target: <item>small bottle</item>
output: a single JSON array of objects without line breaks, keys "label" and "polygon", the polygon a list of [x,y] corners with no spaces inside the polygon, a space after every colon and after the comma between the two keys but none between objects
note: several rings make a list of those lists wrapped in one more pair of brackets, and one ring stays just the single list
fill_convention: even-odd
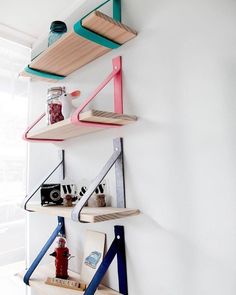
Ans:
[{"label": "small bottle", "polygon": [[53,87],[48,89],[47,102],[47,121],[48,125],[53,124],[60,121],[64,120],[64,116],[62,114],[62,105],[60,99],[61,96],[65,94],[65,87]]},{"label": "small bottle", "polygon": [[67,27],[65,23],[61,21],[53,21],[51,24],[50,28],[50,32],[48,38],[48,48],[51,45],[60,38],[61,38],[63,34],[67,32]]}]

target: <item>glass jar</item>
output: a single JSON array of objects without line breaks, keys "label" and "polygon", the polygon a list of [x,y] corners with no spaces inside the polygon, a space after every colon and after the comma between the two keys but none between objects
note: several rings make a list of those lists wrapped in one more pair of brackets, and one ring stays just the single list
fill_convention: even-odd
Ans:
[{"label": "glass jar", "polygon": [[65,23],[61,21],[53,21],[51,24],[50,28],[50,32],[48,38],[48,48],[51,45],[60,38],[61,38],[63,34],[67,32],[67,27]]},{"label": "glass jar", "polygon": [[53,87],[48,89],[47,100],[47,121],[48,125],[53,124],[60,121],[64,120],[64,116],[62,114],[62,104],[60,100],[60,97],[65,94],[65,87]]}]

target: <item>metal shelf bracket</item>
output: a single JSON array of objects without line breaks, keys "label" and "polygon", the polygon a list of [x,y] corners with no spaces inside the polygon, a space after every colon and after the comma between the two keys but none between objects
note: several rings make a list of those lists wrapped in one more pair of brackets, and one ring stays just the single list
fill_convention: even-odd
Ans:
[{"label": "metal shelf bracket", "polygon": [[122,208],[126,208],[125,199],[125,186],[124,175],[123,152],[123,142],[122,138],[117,138],[113,140],[114,152],[95,179],[92,182],[86,192],[73,209],[71,215],[72,220],[82,222],[80,218],[80,214],[83,208],[87,202],[94,192],[96,188],[102,181],[115,163],[116,185],[117,203],[117,207]]},{"label": "metal shelf bracket", "polygon": [[[112,59],[112,71],[105,79],[92,93],[73,113],[70,118],[72,123],[81,127],[86,127],[109,128],[117,128],[121,126],[110,123],[100,123],[80,121],[80,114],[91,101],[96,97],[98,93],[106,87],[108,83],[112,80],[114,81],[114,112],[119,114],[123,114],[123,104],[122,81],[122,59],[120,55]],[[65,140],[63,139],[39,138],[31,138],[29,133],[46,115],[45,111],[40,117],[27,128],[23,135],[23,139],[30,142],[60,142]]]},{"label": "metal shelf bracket", "polygon": [[29,285],[29,281],[31,276],[46,253],[56,238],[59,234],[63,236],[65,236],[65,232],[64,217],[58,217],[58,224],[57,226],[50,237],[41,250],[38,255],[33,262],[29,268],[24,276],[23,280],[25,284]]},{"label": "metal shelf bracket", "polygon": [[114,227],[115,237],[112,243],[101,264],[95,274],[92,280],[88,286],[84,293],[84,295],[93,295],[101,282],[101,281],[109,267],[111,263],[117,254],[118,277],[119,283],[119,293],[123,294],[124,295],[128,295],[127,271],[126,264],[125,242],[124,233],[124,227],[122,226],[116,226]]},{"label": "metal shelf bracket", "polygon": [[27,204],[38,191],[40,188],[54,173],[56,171],[60,168],[61,168],[61,174],[62,174],[61,178],[64,179],[65,177],[65,151],[63,150],[61,150],[59,155],[60,157],[60,161],[54,169],[50,172],[46,178],[41,181],[39,186],[30,194],[25,196],[25,198],[23,200],[21,207],[30,212],[32,211],[27,209]]}]

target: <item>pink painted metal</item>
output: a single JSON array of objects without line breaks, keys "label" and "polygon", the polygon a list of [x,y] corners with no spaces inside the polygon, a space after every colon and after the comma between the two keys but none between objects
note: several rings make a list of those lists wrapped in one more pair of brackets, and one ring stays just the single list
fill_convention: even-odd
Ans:
[{"label": "pink painted metal", "polygon": [[108,128],[111,127],[118,127],[117,125],[111,124],[99,123],[85,122],[81,122],[79,119],[79,115],[84,109],[96,96],[114,77],[114,111],[118,113],[123,113],[123,107],[122,86],[122,69],[121,56],[118,56],[112,60],[113,66],[113,70],[108,76],[94,91],[83,103],[72,115],[71,117],[71,121],[73,124],[80,125],[98,127]]},{"label": "pink painted metal", "polygon": [[[123,107],[122,84],[122,60],[120,55],[112,60],[113,70],[108,76],[94,91],[76,110],[71,117],[71,122],[76,125],[89,127],[106,128],[113,128],[120,127],[120,125],[105,123],[83,122],[79,120],[79,115],[84,109],[96,96],[113,78],[114,80],[114,112],[121,114],[123,114]],[[47,114],[44,113],[31,125],[28,127],[23,136],[23,139],[30,141],[37,141],[46,142],[44,141],[54,142],[63,141],[63,139],[36,139],[28,137],[29,131]]]},{"label": "pink painted metal", "polygon": [[118,70],[115,76],[114,77],[114,112],[116,113],[123,114],[123,97],[122,88],[123,90],[122,83],[122,61],[120,56],[117,57],[112,60],[113,64],[113,69]]},{"label": "pink painted metal", "polygon": [[40,122],[46,115],[45,111],[40,117],[27,128],[23,135],[23,139],[30,142],[32,141],[33,142],[39,141],[40,142],[46,142],[44,141],[53,142],[51,141],[60,142],[64,140],[62,139],[53,139],[45,138],[47,139],[41,138],[32,138],[28,137],[28,133],[32,130],[34,126],[38,124],[38,122]]}]

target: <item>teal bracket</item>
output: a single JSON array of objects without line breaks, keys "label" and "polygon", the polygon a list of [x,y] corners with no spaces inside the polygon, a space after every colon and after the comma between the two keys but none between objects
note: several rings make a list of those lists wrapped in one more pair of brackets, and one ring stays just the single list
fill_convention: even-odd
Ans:
[{"label": "teal bracket", "polygon": [[31,68],[28,65],[24,70],[25,72],[30,74],[33,75],[47,79],[61,80],[65,78],[65,76],[58,75],[45,72]]},{"label": "teal bracket", "polygon": [[[92,31],[88,29],[83,27],[82,24],[83,19],[85,18],[93,12],[97,10],[101,7],[103,6],[111,0],[107,0],[103,3],[91,11],[82,18],[76,23],[74,25],[74,32],[83,37],[102,46],[112,49],[116,49],[122,45],[118,43],[111,40]],[[121,20],[121,0],[112,0],[113,1],[113,19],[120,22]]]},{"label": "teal bracket", "polygon": [[[98,10],[98,9],[106,4],[111,1],[111,0],[108,0],[103,3],[91,11],[82,18],[76,23],[74,25],[74,32],[79,35],[87,39],[100,45],[111,49],[115,49],[121,46],[122,45],[109,39],[92,31],[88,29],[83,27],[82,24],[83,19],[85,18],[94,11]],[[45,72],[31,68],[28,65],[24,70],[25,72],[30,74],[36,76],[47,79],[57,80],[61,80],[65,78],[65,76],[58,75],[50,73]],[[121,20],[121,0],[112,0],[113,1],[113,19],[120,22]]]}]

